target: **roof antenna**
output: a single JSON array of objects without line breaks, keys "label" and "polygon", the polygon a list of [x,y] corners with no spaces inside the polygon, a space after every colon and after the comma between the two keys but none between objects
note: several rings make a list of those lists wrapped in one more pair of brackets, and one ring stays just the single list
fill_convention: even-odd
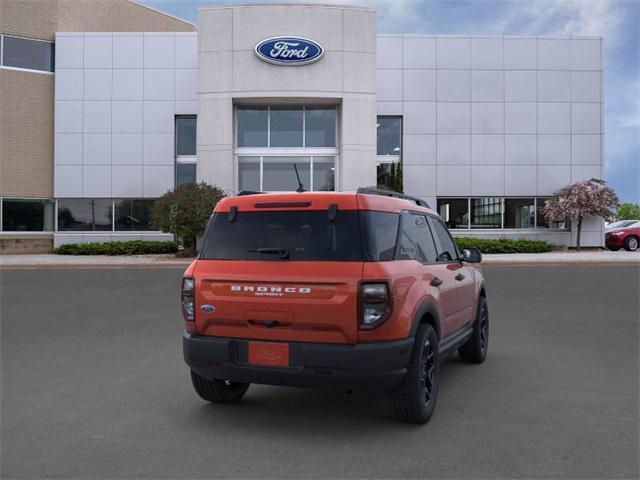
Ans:
[{"label": "roof antenna", "polygon": [[293,163],[299,187],[296,189],[296,192],[300,193],[305,192],[305,190],[300,178],[296,163]]}]

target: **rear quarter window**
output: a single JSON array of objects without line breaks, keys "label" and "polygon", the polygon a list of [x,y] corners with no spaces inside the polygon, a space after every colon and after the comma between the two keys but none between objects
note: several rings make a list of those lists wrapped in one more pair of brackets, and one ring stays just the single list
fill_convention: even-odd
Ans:
[{"label": "rear quarter window", "polygon": [[361,211],[360,216],[363,232],[365,260],[372,261],[388,261],[393,260],[396,246],[396,242],[398,234],[399,216],[397,213],[373,211]]}]

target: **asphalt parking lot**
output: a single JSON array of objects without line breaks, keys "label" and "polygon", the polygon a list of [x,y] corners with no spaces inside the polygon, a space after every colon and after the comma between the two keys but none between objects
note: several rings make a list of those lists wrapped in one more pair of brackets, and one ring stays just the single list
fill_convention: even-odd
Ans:
[{"label": "asphalt parking lot", "polygon": [[383,398],[318,390],[252,386],[242,404],[231,406],[208,405],[194,395],[181,354],[181,320],[178,308],[179,269],[0,270],[1,304],[1,430],[2,478],[604,478],[638,478],[639,378],[639,274],[637,266],[504,267],[486,268],[492,327],[489,357],[483,365],[469,366],[452,357],[443,363],[439,401],[434,418],[426,427],[397,423]]}]

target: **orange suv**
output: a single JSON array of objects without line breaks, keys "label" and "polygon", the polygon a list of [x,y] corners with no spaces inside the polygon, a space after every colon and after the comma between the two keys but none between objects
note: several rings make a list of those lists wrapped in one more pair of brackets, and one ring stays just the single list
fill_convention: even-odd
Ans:
[{"label": "orange suv", "polygon": [[487,354],[489,322],[484,281],[479,266],[481,253],[474,249],[459,250],[440,217],[422,200],[382,190],[359,189],[357,193],[289,193],[267,194],[248,192],[219,201],[210,220],[199,257],[187,268],[182,283],[182,310],[186,323],[183,339],[184,356],[196,391],[204,400],[220,403],[239,402],[251,384],[328,387],[347,391],[387,392],[399,420],[426,424],[432,415],[437,400],[439,358],[456,349],[464,362],[481,363]]}]

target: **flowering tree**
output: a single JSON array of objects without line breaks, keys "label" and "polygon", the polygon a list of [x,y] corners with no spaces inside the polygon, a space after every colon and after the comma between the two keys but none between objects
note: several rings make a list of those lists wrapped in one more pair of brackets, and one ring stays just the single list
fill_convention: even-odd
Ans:
[{"label": "flowering tree", "polygon": [[195,250],[197,238],[203,235],[209,218],[215,206],[226,194],[217,187],[202,182],[179,185],[174,191],[169,191],[155,201],[152,219],[153,226],[165,232],[176,234],[181,237],[185,250]]},{"label": "flowering tree", "polygon": [[548,221],[560,221],[567,218],[577,222],[577,250],[580,246],[582,222],[585,217],[599,217],[608,221],[614,218],[613,210],[618,206],[619,200],[613,189],[607,185],[605,181],[592,178],[593,179],[579,181],[562,189],[555,194],[557,198],[546,201],[543,210],[543,214]]}]

